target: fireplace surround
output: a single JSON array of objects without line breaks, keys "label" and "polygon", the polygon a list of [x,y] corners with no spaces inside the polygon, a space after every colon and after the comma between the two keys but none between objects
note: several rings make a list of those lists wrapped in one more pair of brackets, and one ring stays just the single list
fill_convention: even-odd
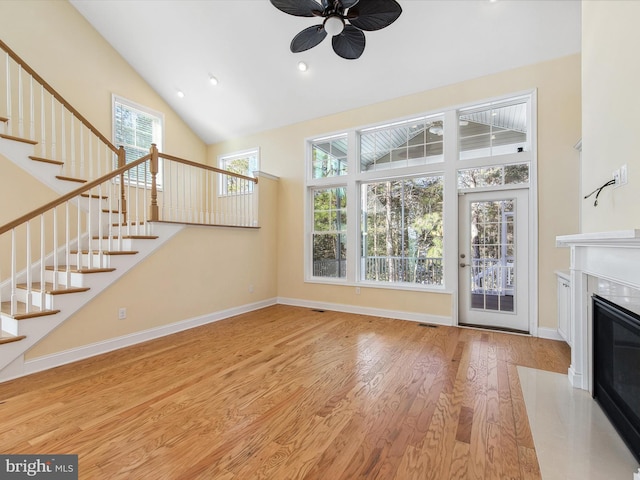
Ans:
[{"label": "fireplace surround", "polygon": [[[589,391],[603,408],[635,456],[640,460],[640,436],[637,431],[630,434],[616,424],[618,420],[616,410],[621,408],[630,417],[638,416],[638,404],[627,407],[614,406],[608,413],[612,398],[634,402],[635,392],[611,393],[619,383],[606,390],[600,383],[595,383],[594,366],[597,361],[604,360],[606,366],[604,376],[613,374],[611,345],[603,347],[610,339],[597,343],[601,336],[613,335],[613,329],[618,329],[617,336],[626,335],[627,339],[632,339],[632,334],[628,332],[620,333],[619,328],[625,322],[611,312],[618,310],[628,317],[640,316],[640,230],[617,231],[560,236],[556,238],[557,247],[570,247],[571,309],[571,326],[573,333],[573,345],[571,351],[571,363],[568,373],[569,381],[574,387]],[[628,351],[624,353],[617,353],[620,358],[638,358]],[[634,374],[629,381],[636,382],[638,375]],[[623,374],[618,370],[617,375],[629,375],[629,371]],[[640,372],[640,364],[636,363],[636,367]],[[602,359],[603,354],[611,357]],[[640,341],[640,327],[637,335]]]}]

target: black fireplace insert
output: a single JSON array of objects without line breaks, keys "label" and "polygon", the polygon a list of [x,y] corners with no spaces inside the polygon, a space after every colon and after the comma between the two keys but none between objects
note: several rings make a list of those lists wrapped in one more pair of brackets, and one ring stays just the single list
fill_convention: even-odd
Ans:
[{"label": "black fireplace insert", "polygon": [[593,396],[608,417],[635,457],[640,463],[640,316],[602,297],[593,295],[593,304],[594,358],[594,381]]}]

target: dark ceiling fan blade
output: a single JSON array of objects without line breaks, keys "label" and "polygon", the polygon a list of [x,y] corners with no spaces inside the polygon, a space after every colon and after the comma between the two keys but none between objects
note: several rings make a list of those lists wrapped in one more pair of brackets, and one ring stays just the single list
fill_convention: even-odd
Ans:
[{"label": "dark ceiling fan blade", "polygon": [[291,15],[305,17],[312,17],[317,14],[313,12],[323,11],[323,7],[315,0],[270,0],[273,6],[286,13]]},{"label": "dark ceiling fan blade", "polygon": [[346,25],[342,33],[332,38],[332,45],[336,54],[346,59],[356,59],[360,57],[364,50],[366,41],[364,33],[360,30],[350,25]]},{"label": "dark ceiling fan blade", "polygon": [[350,8],[356,5],[359,1],[360,0],[340,0],[340,2],[343,8],[345,9]]},{"label": "dark ceiling fan blade", "polygon": [[327,35],[327,33],[322,25],[314,25],[303,30],[294,37],[291,43],[290,48],[293,53],[298,53],[314,47],[320,43]]},{"label": "dark ceiling fan blade", "polygon": [[357,3],[358,17],[350,19],[350,23],[354,26],[362,30],[369,31],[375,31],[386,27],[390,25],[399,17],[402,12],[401,6],[394,0],[362,0]]}]

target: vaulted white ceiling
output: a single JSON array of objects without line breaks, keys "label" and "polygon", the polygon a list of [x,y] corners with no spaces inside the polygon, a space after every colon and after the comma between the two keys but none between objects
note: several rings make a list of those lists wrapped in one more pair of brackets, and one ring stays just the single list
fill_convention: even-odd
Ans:
[{"label": "vaulted white ceiling", "polygon": [[[191,127],[208,144],[298,122],[509,69],[580,52],[580,0],[464,0],[398,0],[404,11],[395,23],[382,30],[366,33],[366,48],[360,60],[344,60],[332,52],[330,38],[305,53],[294,54],[289,51],[290,41],[300,30],[320,22],[315,18],[292,17],[278,10],[267,0],[70,0],[74,6]],[[309,71],[299,72],[296,64],[302,60],[309,64]],[[214,88],[209,81],[211,74],[220,81]],[[179,90],[185,93],[184,99],[177,96]]]}]

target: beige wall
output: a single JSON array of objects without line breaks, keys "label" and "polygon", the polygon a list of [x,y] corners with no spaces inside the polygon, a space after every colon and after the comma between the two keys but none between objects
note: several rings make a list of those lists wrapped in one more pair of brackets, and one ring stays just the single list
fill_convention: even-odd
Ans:
[{"label": "beige wall", "polygon": [[607,187],[600,195],[597,208],[593,206],[593,198],[582,201],[582,231],[587,232],[640,228],[640,108],[640,96],[638,92],[638,80],[640,76],[640,62],[638,61],[640,2],[607,0],[607,1],[582,1],[582,29],[583,71],[582,78],[583,98],[582,189],[586,195],[612,178],[612,171],[624,164],[628,165],[629,184],[618,188]]},{"label": "beige wall", "polygon": [[116,94],[163,113],[165,117],[165,152],[199,162],[206,161],[206,146],[129,65],[66,0],[1,0],[0,5],[0,33],[2,40],[24,60],[99,130],[108,138],[112,139],[112,94]]},{"label": "beige wall", "polygon": [[555,248],[555,236],[576,232],[578,228],[578,153],[572,148],[580,137],[580,55],[564,58],[493,75],[302,123],[210,146],[209,162],[214,163],[219,155],[254,147],[261,147],[261,168],[280,177],[280,192],[278,244],[278,296],[308,301],[325,302],[444,316],[452,316],[452,300],[449,294],[427,293],[363,287],[361,295],[356,295],[353,287],[323,285],[304,283],[303,247],[305,139],[327,133],[449,107],[461,104],[536,88],[538,93],[538,123],[539,239],[539,326],[556,328],[556,299],[554,270],[568,268],[568,251]]}]

